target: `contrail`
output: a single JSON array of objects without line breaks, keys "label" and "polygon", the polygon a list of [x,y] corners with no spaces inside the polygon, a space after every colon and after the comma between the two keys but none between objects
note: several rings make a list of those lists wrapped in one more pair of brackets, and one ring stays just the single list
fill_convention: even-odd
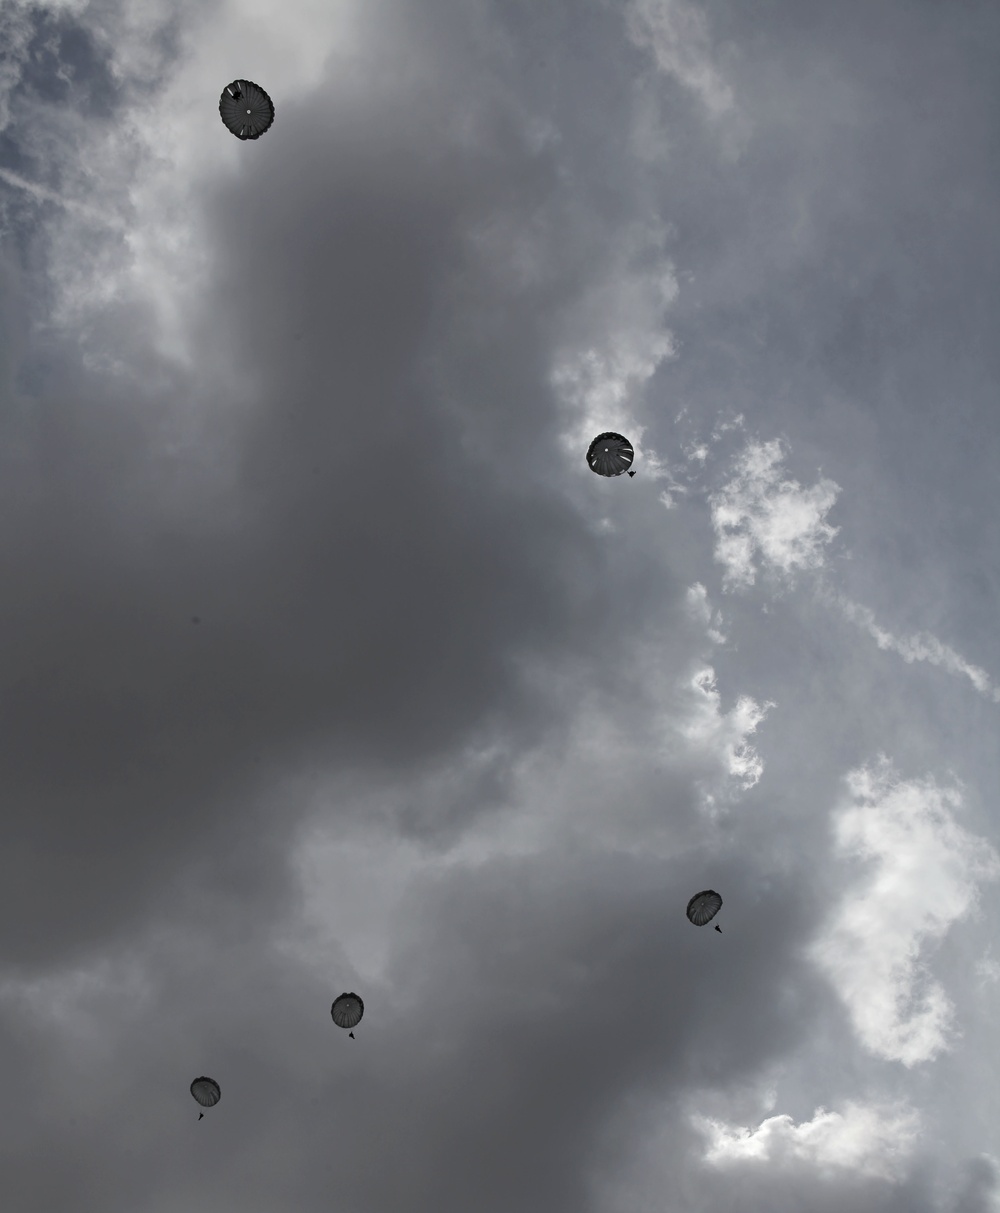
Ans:
[{"label": "contrail", "polygon": [[124,230],[126,225],[120,218],[95,209],[82,203],[63,197],[54,191],[25,179],[8,169],[0,168],[0,178],[8,184],[29,194],[36,200],[53,202],[70,212],[117,230]]}]

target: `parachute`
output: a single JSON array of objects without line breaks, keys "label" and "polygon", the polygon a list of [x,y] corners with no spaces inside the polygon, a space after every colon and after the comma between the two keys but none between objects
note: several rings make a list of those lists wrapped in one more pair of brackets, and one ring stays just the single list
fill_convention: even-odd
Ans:
[{"label": "parachute", "polygon": [[[686,911],[688,919],[696,926],[704,926],[715,917],[723,903],[721,896],[713,890],[707,890],[696,894],[689,902]],[[721,932],[721,928],[717,926],[716,930]]]},{"label": "parachute", "polygon": [[[334,1024],[341,1028],[352,1029],[360,1022],[364,1013],[364,1002],[358,994],[350,992],[339,995],[334,1001],[331,1007],[331,1014]],[[349,1036],[353,1039],[353,1032],[349,1032]]]},{"label": "parachute", "polygon": [[589,468],[597,474],[608,477],[618,476],[627,471],[630,476],[635,475],[631,468],[634,457],[634,448],[626,438],[619,434],[607,431],[597,436],[589,446],[586,457]]},{"label": "parachute", "polygon": [[274,106],[268,94],[257,84],[244,80],[235,80],[224,89],[220,97],[219,110],[222,121],[229,131],[242,140],[257,139],[270,128],[274,119]]},{"label": "parachute", "polygon": [[[191,1084],[190,1090],[192,1095],[198,1104],[205,1108],[210,1108],[216,1105],[221,1098],[221,1089],[218,1083],[206,1076],[202,1076],[195,1079]],[[203,1117],[204,1113],[199,1113],[199,1120]]]}]

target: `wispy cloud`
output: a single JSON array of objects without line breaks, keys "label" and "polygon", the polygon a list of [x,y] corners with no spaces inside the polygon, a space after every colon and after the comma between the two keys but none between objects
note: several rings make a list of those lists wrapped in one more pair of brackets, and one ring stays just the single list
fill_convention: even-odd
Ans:
[{"label": "wispy cloud", "polygon": [[674,77],[696,94],[713,116],[724,114],[734,107],[733,91],[713,62],[707,19],[702,8],[682,0],[634,0],[627,12],[627,27],[629,35],[636,44],[651,51],[660,70]]},{"label": "wispy cloud", "polygon": [[29,4],[12,0],[0,7],[0,44],[2,48],[0,55],[0,132],[8,127],[11,120],[10,98],[21,78],[24,65],[29,55],[29,48],[34,31]]},{"label": "wispy cloud", "polygon": [[689,616],[704,627],[708,638],[715,644],[725,643],[726,638],[721,630],[723,623],[721,611],[713,609],[708,597],[707,588],[697,581],[688,588],[685,598],[685,603]]},{"label": "wispy cloud", "polygon": [[995,702],[1000,702],[1000,692],[986,671],[963,658],[957,651],[930,633],[924,632],[902,637],[895,635],[877,623],[873,611],[840,595],[831,595],[831,600],[849,621],[855,624],[870,635],[881,650],[895,652],[908,663],[925,662],[943,669],[949,673],[967,678],[981,695]]},{"label": "wispy cloud", "polygon": [[28,194],[37,202],[51,202],[80,217],[118,231],[125,231],[127,225],[121,217],[98,209],[64,196],[57,192],[46,187],[28,180],[8,169],[0,168],[0,180]]}]

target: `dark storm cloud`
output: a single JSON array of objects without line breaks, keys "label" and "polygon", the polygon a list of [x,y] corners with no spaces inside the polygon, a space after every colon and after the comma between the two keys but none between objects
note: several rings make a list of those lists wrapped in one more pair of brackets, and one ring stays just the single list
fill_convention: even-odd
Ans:
[{"label": "dark storm cloud", "polygon": [[[679,1082],[712,1085],[724,1074],[744,1073],[790,1043],[801,1023],[800,999],[813,1000],[808,973],[791,1000],[776,1009],[772,992],[789,937],[780,925],[765,945],[778,895],[759,901],[736,928],[741,942],[723,958],[720,936],[691,927],[683,915],[684,866],[587,857],[561,862],[550,855],[535,861],[513,860],[444,879],[437,893],[419,892],[412,905],[423,907],[426,944],[404,930],[399,945],[401,971],[394,975],[408,992],[406,1015],[414,1020],[413,1049],[427,1054],[427,1091],[436,1112],[411,1182],[395,1173],[387,1184],[402,1184],[398,1195],[383,1193],[390,1204],[408,1189],[458,1209],[471,1200],[499,1209],[526,1190],[554,1208],[586,1205],[590,1156],[627,1093],[659,1090]],[[747,890],[730,865],[721,864],[718,877],[738,901]],[[727,1012],[733,982],[747,998],[739,1025]],[[788,930],[801,930],[806,919],[791,915]],[[411,955],[425,958],[419,974]]]},{"label": "dark storm cloud", "polygon": [[[683,914],[691,861],[667,865],[589,855],[562,861],[506,861],[421,882],[399,908],[389,983],[366,992],[366,1015],[353,1043],[329,1024],[330,988],[272,952],[259,925],[211,912],[223,902],[194,897],[177,936],[152,934],[142,944],[150,987],[140,1001],[129,987],[127,965],[107,975],[120,990],[73,1014],[85,1041],[94,1016],[115,1024],[114,1061],[90,1054],[82,1067],[51,1054],[45,1061],[24,1047],[24,1063],[45,1072],[52,1099],[67,1110],[93,1090],[83,1156],[77,1138],[54,1158],[38,1190],[55,1204],[87,1173],[98,1191],[114,1188],[115,1163],[99,1163],[101,1136],[111,1133],[130,1162],[115,1200],[133,1200],[167,1182],[179,1156],[188,1182],[222,1199],[250,1199],[258,1182],[277,1183],[298,1208],[318,1209],[335,1194],[347,1207],[422,1208],[505,1207],[529,1194],[555,1208],[587,1207],[595,1170],[590,1160],[627,1097],[654,1100],[660,1117],[677,1118],[670,1093],[676,1086],[723,1087],[783,1053],[815,1025],[820,989],[809,969],[787,963],[811,918],[788,887],[754,892],[746,867],[734,858],[715,864],[720,883],[742,912],[726,921],[732,940],[690,926]],[[186,1089],[187,1069],[203,1062],[223,1088],[222,1103],[199,1127]],[[185,936],[207,911],[213,944],[194,950]],[[9,1160],[15,1177],[37,1169],[39,1160],[30,1153]],[[118,1109],[139,1100],[144,1111],[130,1121]],[[67,1030],[45,1031],[71,1047],[73,1021]],[[604,1149],[606,1168],[618,1158]]]},{"label": "dark storm cloud", "polygon": [[[232,357],[247,394],[206,371],[161,370],[142,344],[152,317],[115,308],[87,344],[105,336],[128,366],[145,365],[161,393],[125,378],[82,371],[71,346],[54,347],[7,440],[23,452],[5,478],[6,650],[3,763],[10,802],[5,853],[9,958],[25,962],[63,956],[136,913],[157,882],[226,821],[243,830],[260,770],[289,761],[418,764],[477,730],[506,730],[530,740],[545,724],[521,692],[513,661],[541,652],[550,663],[611,651],[616,632],[655,592],[642,575],[606,576],[606,555],[556,493],[561,459],[546,364],[557,303],[596,272],[573,224],[554,250],[557,270],[514,298],[490,297],[490,271],[467,246],[468,231],[499,213],[560,208],[554,164],[525,145],[515,108],[471,105],[479,127],[475,148],[459,154],[448,135],[449,116],[466,98],[445,82],[406,104],[393,92],[347,103],[335,89],[281,108],[282,120],[238,177],[216,183],[207,202],[214,274],[198,313],[202,367]],[[192,475],[161,444],[190,402],[228,488],[213,491],[210,458]],[[281,835],[289,818],[281,805],[259,810]],[[467,303],[461,317],[450,312],[456,289]]]},{"label": "dark storm cloud", "polygon": [[[683,622],[682,589],[697,578],[722,602],[705,491],[725,476],[722,443],[677,510],[660,511],[654,475],[605,484],[560,444],[578,418],[551,378],[564,353],[593,353],[607,330],[660,323],[618,304],[629,273],[666,274],[656,223],[673,224],[666,248],[696,279],[676,300],[681,352],[643,400],[641,376],[605,388],[605,405],[648,424],[653,446],[680,466],[683,406],[701,439],[722,415],[747,411],[749,437],[791,433],[796,477],[832,474],[850,502],[877,463],[862,442],[888,417],[865,398],[909,352],[909,328],[936,328],[976,267],[970,235],[952,281],[943,247],[923,265],[941,292],[926,289],[911,259],[935,225],[915,200],[939,167],[978,185],[975,157],[950,145],[988,74],[974,40],[916,8],[848,23],[815,6],[711,6],[709,27],[750,133],[725,153],[725,113],[708,122],[698,88],[660,76],[611,6],[462,8],[439,2],[418,16],[367,8],[361,48],[334,54],[313,91],[276,88],[275,127],[237,156],[209,97],[203,138],[219,159],[158,211],[138,187],[155,178],[152,154],[126,141],[127,160],[89,200],[134,226],[174,223],[192,243],[202,289],[180,294],[184,358],[158,353],[172,281],[149,270],[141,292],[113,290],[60,329],[48,311],[60,288],[100,291],[137,251],[115,231],[71,227],[58,204],[6,254],[0,531],[3,575],[1,948],[12,979],[3,985],[5,1173],[19,1208],[66,1206],[82,1192],[108,1210],[204,1203],[245,1208],[626,1208],[935,1211],[936,1138],[925,1139],[926,1166],[901,1157],[894,1182],[821,1166],[810,1156],[715,1166],[691,1118],[758,1124],[764,1075],[799,1126],[868,1092],[923,1100],[930,1134],[962,1104],[861,1051],[849,1017],[807,952],[858,873],[831,859],[831,810],[843,797],[843,775],[881,745],[903,751],[904,766],[942,763],[973,713],[851,643],[802,590],[726,596],[722,642]],[[125,123],[142,94],[135,64],[116,93],[107,40],[64,17],[39,19],[9,138],[39,152],[25,125],[60,103],[56,56],[99,124]],[[314,830],[331,846],[363,835],[353,886],[329,874],[322,945],[304,928],[310,895],[299,882]],[[740,695],[777,703],[756,735],[766,774],[744,797],[729,765]],[[932,138],[909,154],[921,72],[943,38],[957,108],[929,116]],[[151,80],[184,70],[218,14],[206,9],[204,30],[163,11]],[[368,958],[336,904],[358,886],[379,917],[384,964]],[[687,897],[712,885],[724,895],[720,935],[685,921]],[[355,1042],[330,1023],[331,998],[356,987],[367,1002]],[[667,156],[637,155],[636,112],[655,96]],[[882,499],[875,483],[835,521],[854,543]],[[223,1101],[200,1123],[187,1084],[200,1072],[219,1079]],[[97,134],[50,178],[76,186],[104,146]],[[993,1178],[973,1166],[954,1213],[985,1207]],[[916,425],[891,435],[893,476],[919,444]],[[897,44],[921,52],[881,79],[881,54]],[[830,398],[846,399],[842,432],[821,414]],[[663,1141],[645,1193],[641,1149]],[[968,8],[969,25],[988,43],[992,17]],[[963,1164],[981,1145],[940,1148]]]}]

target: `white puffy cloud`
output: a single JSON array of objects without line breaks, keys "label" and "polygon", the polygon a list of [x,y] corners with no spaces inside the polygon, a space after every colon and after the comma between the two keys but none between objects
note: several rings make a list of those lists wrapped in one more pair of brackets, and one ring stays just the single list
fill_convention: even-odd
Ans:
[{"label": "white puffy cloud", "polygon": [[708,598],[707,589],[703,584],[697,582],[688,587],[685,600],[689,616],[705,628],[706,634],[711,641],[716,644],[725,643],[726,637],[721,631],[722,623],[721,611],[713,610]]},{"label": "white puffy cloud", "polygon": [[710,497],[712,522],[716,535],[715,559],[725,566],[724,582],[727,588],[750,586],[755,580],[759,565],[785,575],[823,566],[826,546],[839,531],[825,520],[840,491],[839,486],[829,479],[821,479],[813,487],[804,487],[797,481],[783,476],[784,448],[779,440],[765,442],[751,441],[737,460],[734,475],[726,485]]},{"label": "white puffy cloud", "polygon": [[744,1163],[776,1165],[802,1163],[826,1173],[849,1170],[868,1178],[894,1180],[900,1176],[913,1150],[919,1132],[919,1118],[913,1110],[898,1106],[878,1106],[848,1101],[841,1112],[818,1109],[811,1120],[796,1124],[790,1115],[777,1115],[764,1120],[756,1129],[728,1125],[706,1117],[696,1117],[693,1122],[709,1141],[704,1160],[717,1168]]},{"label": "white puffy cloud", "polygon": [[959,789],[943,787],[932,779],[903,781],[884,758],[878,765],[859,768],[847,776],[848,799],[833,816],[836,844],[841,856],[865,863],[867,871],[847,893],[812,949],[813,958],[827,976],[846,1006],[859,1039],[873,1054],[911,1066],[932,1058],[949,1045],[953,1006],[941,984],[929,976],[922,953],[974,908],[978,883],[1000,875],[1000,860],[991,845],[962,828],[955,819],[963,801]]},{"label": "white puffy cloud", "polygon": [[702,793],[708,806],[714,805],[719,798],[726,798],[730,779],[743,791],[749,790],[760,780],[764,767],[763,761],[749,739],[774,705],[771,701],[761,704],[748,695],[741,695],[729,712],[723,712],[714,669],[707,666],[698,670],[690,680],[687,689],[687,711],[676,727],[679,732],[696,752],[709,756],[722,767],[723,781],[720,785],[717,779],[702,780]]}]

